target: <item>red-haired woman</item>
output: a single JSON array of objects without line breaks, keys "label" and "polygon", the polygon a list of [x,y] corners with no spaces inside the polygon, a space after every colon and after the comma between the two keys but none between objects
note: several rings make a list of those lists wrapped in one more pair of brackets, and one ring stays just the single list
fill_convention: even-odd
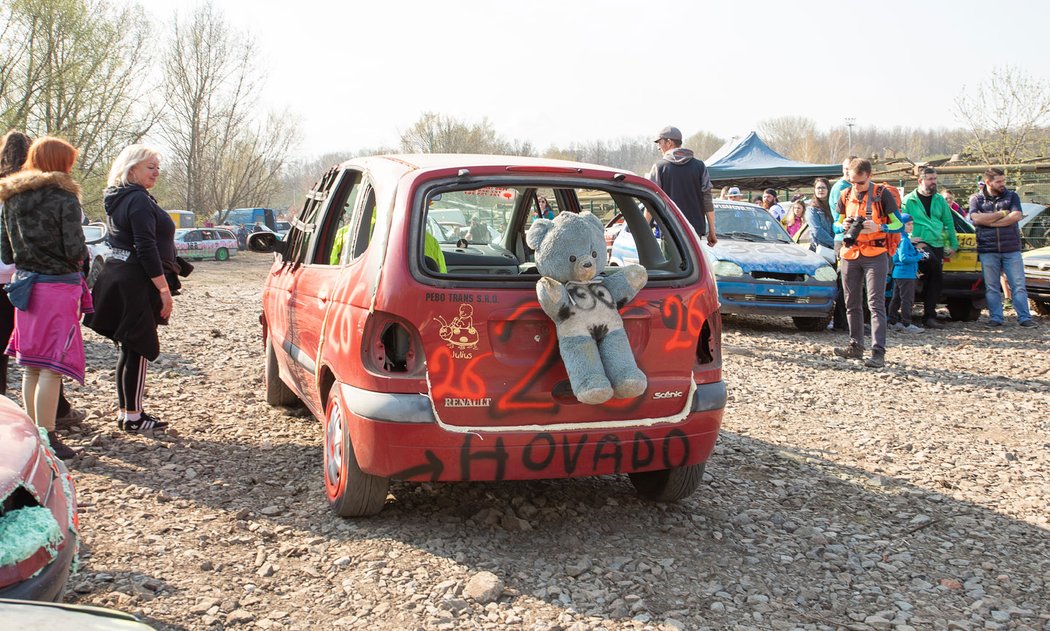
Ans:
[{"label": "red-haired woman", "polygon": [[0,240],[0,259],[5,264],[15,263],[17,270],[5,290],[16,309],[14,333],[6,352],[24,368],[23,399],[27,413],[40,426],[46,428],[55,453],[62,458],[72,458],[76,453],[60,441],[54,431],[62,375],[84,382],[85,361],[80,326],[82,312],[91,312],[90,295],[80,270],[88,250],[81,226],[82,212],[79,200],[80,187],[70,176],[78,151],[60,138],[44,137],[32,142],[23,170],[0,181],[0,202],[4,203],[3,236]]}]

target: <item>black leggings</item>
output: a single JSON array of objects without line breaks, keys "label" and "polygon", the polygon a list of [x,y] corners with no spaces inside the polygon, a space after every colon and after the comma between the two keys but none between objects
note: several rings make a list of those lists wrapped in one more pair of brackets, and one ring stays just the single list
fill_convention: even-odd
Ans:
[{"label": "black leggings", "polygon": [[119,348],[119,355],[116,370],[116,381],[118,396],[119,408],[124,411],[141,412],[142,406],[147,364],[146,358],[121,344]]}]

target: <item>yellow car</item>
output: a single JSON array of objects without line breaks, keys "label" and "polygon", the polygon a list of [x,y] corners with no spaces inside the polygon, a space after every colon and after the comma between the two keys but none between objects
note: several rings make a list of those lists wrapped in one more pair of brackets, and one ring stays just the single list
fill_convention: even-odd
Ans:
[{"label": "yellow car", "polygon": [[[946,258],[943,265],[943,284],[941,294],[938,298],[938,304],[946,304],[953,321],[976,321],[985,304],[983,276],[977,254],[975,228],[954,210],[952,212],[959,248],[950,258]],[[811,241],[809,226],[804,224],[802,229],[795,234],[794,239],[797,243],[808,245]],[[916,289],[915,304],[921,304],[924,299],[924,284],[921,276]]]}]

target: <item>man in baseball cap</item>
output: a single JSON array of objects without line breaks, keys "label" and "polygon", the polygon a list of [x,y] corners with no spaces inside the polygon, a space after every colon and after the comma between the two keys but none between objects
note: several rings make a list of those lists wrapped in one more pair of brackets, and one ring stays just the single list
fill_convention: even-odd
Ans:
[{"label": "man in baseball cap", "polygon": [[743,195],[738,187],[732,186],[734,187],[730,187],[727,193],[727,199],[735,201],[741,201],[744,199],[744,195]]},{"label": "man in baseball cap", "polygon": [[700,237],[706,235],[708,244],[713,247],[717,242],[714,217],[714,208],[711,181],[706,166],[702,160],[695,158],[693,151],[682,147],[682,132],[677,128],[670,125],[661,130],[654,141],[661,151],[661,158],[653,166],[648,177],[662,189],[680,209]]},{"label": "man in baseball cap", "polygon": [[671,126],[667,126],[662,129],[654,140],[654,142],[658,143],[662,140],[668,140],[677,141],[680,145],[683,140],[682,132],[678,128]]}]

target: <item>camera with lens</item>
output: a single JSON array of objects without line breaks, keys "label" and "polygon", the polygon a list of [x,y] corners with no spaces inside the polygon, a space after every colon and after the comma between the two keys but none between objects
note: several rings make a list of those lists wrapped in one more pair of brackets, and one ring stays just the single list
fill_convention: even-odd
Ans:
[{"label": "camera with lens", "polygon": [[864,217],[852,216],[844,219],[844,234],[842,242],[845,247],[853,247],[864,228]]}]

